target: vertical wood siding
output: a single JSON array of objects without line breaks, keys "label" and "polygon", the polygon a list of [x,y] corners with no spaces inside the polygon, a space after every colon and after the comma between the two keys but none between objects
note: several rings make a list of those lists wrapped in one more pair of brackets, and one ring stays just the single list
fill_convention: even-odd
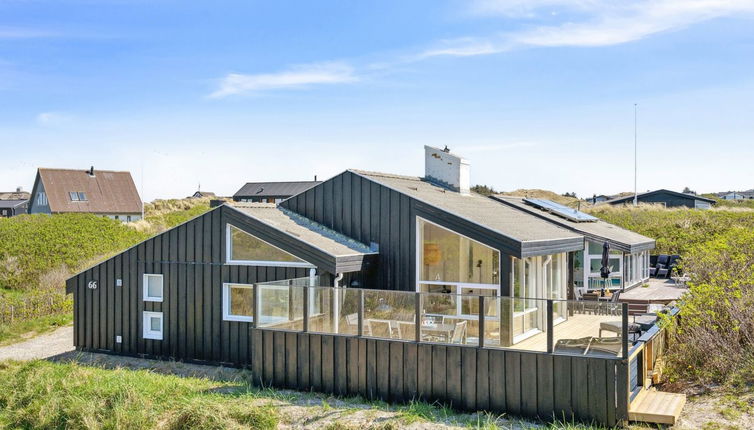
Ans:
[{"label": "vertical wood siding", "polygon": [[612,426],[627,419],[627,405],[621,407],[621,402],[628,402],[617,393],[627,390],[625,381],[621,382],[627,366],[622,360],[594,358],[448,345],[431,344],[336,335],[300,333],[251,328],[248,338],[254,378],[256,384],[307,391],[313,390],[335,395],[360,396],[392,402],[405,402],[415,399],[442,403],[459,410],[482,410],[534,418],[575,420]]},{"label": "vertical wood siding", "polygon": [[[225,238],[221,207],[186,223],[167,231],[89,269],[68,281],[74,289],[74,344],[79,349],[130,355],[141,355],[190,361],[202,361],[244,366],[252,362],[249,353],[249,323],[222,321],[221,291],[223,282],[252,283],[308,276],[307,269],[223,265]],[[163,312],[163,340],[143,339],[142,316],[144,311]],[[144,273],[163,274],[163,302],[143,302],[143,277]],[[97,280],[98,288],[93,290],[86,287],[91,280]],[[121,279],[122,286],[116,286],[116,279]],[[116,336],[121,336],[121,343],[116,343]]]},{"label": "vertical wood siding", "polygon": [[356,174],[347,171],[281,203],[283,207],[298,213],[365,244],[379,243],[379,264],[375,270],[350,277],[347,281],[357,279],[364,287],[391,290],[416,291],[416,216],[422,217],[501,251],[502,274],[501,279],[501,294],[508,295],[509,276],[505,275],[510,255],[518,255],[521,251],[520,245],[495,239],[473,223],[445,212]]}]

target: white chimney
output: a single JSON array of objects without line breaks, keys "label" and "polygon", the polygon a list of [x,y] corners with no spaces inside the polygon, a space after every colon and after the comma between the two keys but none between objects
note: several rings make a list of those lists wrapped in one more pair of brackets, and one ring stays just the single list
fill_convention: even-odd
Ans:
[{"label": "white chimney", "polygon": [[425,179],[463,194],[470,194],[470,165],[468,161],[456,155],[450,153],[446,146],[444,150],[425,145]]}]

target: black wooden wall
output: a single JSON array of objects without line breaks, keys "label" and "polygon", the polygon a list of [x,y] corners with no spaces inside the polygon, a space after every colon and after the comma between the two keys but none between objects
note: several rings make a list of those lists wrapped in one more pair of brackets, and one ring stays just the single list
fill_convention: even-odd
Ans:
[{"label": "black wooden wall", "polygon": [[521,416],[594,422],[611,426],[628,418],[627,366],[624,360],[548,354],[542,353],[364,338],[349,336],[290,332],[252,328],[248,353],[252,358],[252,370],[256,382],[264,386],[316,391],[348,396],[360,395],[368,399],[379,399],[392,402],[407,402],[413,399],[440,402],[461,410],[482,410]]},{"label": "black wooden wall", "polygon": [[354,173],[347,171],[283,202],[281,206],[298,213],[365,244],[379,243],[379,266],[370,274],[358,279],[362,286],[369,288],[410,291],[416,291],[416,216],[432,221],[501,251],[501,295],[509,295],[510,255],[517,255],[521,252],[520,245],[496,240],[472,223],[462,218],[447,213]]},{"label": "black wooden wall", "polygon": [[[197,218],[145,241],[103,262],[68,280],[68,286],[74,291],[74,345],[80,349],[185,360],[246,365],[250,362],[247,352],[249,323],[223,321],[221,302],[223,282],[252,283],[309,276],[307,269],[224,265],[225,219],[222,206]],[[142,311],[163,312],[163,340],[144,339],[142,335]],[[163,302],[143,302],[143,273],[163,274]],[[86,286],[92,279],[97,281],[98,289],[90,289]],[[122,286],[116,286],[116,279],[122,279]],[[122,343],[116,343],[116,336],[122,336]]]}]

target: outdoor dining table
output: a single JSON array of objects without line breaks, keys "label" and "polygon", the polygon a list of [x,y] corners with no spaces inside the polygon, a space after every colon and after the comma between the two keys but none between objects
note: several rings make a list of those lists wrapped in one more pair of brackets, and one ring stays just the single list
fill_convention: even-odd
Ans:
[{"label": "outdoor dining table", "polygon": [[442,339],[442,341],[447,342],[451,339],[455,326],[454,324],[433,323],[431,324],[422,324],[421,326],[422,336],[427,335],[432,336],[436,336]]}]

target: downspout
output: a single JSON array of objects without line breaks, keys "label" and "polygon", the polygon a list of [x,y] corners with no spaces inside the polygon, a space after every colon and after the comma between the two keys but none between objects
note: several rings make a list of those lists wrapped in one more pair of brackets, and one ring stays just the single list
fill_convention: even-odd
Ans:
[{"label": "downspout", "polygon": [[334,279],[334,284],[332,285],[336,288],[339,288],[339,282],[343,279],[344,275],[343,273],[338,273]]}]

